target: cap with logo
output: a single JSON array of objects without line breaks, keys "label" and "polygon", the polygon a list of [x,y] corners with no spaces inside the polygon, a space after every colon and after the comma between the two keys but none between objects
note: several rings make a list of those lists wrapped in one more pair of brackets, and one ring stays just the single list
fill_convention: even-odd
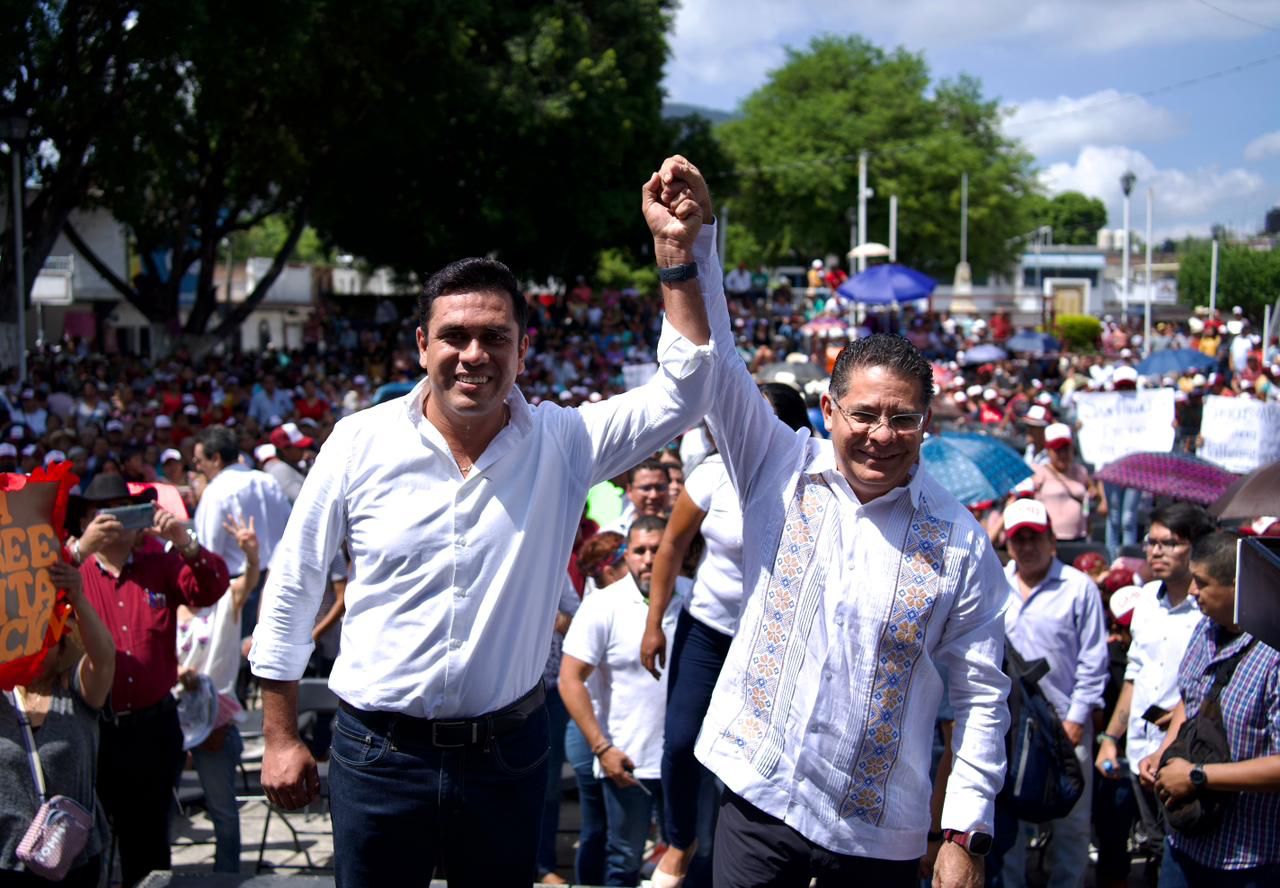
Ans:
[{"label": "cap with logo", "polygon": [[1029,529],[1039,533],[1046,532],[1050,526],[1048,514],[1044,504],[1033,499],[1018,499],[1008,505],[1003,514],[1006,535],[1011,536],[1021,529]]}]

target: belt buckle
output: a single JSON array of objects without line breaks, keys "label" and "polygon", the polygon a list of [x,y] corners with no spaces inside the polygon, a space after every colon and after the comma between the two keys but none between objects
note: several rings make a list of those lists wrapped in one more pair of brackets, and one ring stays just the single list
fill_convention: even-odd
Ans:
[{"label": "belt buckle", "polygon": [[[448,749],[464,748],[469,745],[473,745],[478,742],[479,725],[477,721],[457,720],[453,721],[433,721],[431,728],[431,742],[434,747]],[[451,743],[445,742],[439,738],[439,731],[442,727],[448,729],[461,727],[470,725],[471,737],[469,741]]]}]

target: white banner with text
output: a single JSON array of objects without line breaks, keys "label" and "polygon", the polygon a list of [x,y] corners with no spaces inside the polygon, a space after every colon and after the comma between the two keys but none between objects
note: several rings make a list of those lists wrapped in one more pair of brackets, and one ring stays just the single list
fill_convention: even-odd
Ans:
[{"label": "white banner with text", "polygon": [[1205,399],[1201,426],[1202,444],[1198,449],[1198,455],[1232,472],[1243,474],[1280,459],[1280,404],[1262,402],[1244,398],[1211,396]]},{"label": "white banner with text", "polygon": [[1170,388],[1130,391],[1077,394],[1074,403],[1080,425],[1079,436],[1080,450],[1083,460],[1098,469],[1126,455],[1139,452],[1171,452],[1175,437],[1175,408],[1174,391]]}]

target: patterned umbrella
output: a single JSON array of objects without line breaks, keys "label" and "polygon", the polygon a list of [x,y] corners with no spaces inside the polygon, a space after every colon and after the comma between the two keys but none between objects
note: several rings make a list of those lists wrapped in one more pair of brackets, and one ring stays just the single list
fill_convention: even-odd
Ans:
[{"label": "patterned umbrella", "polygon": [[1033,474],[1018,452],[1006,444],[990,436],[972,433],[948,433],[927,438],[921,448],[921,458],[929,473],[965,506],[999,499],[1009,493],[1016,484]]},{"label": "patterned umbrella", "polygon": [[1206,505],[1214,503],[1239,477],[1212,463],[1187,454],[1158,452],[1144,452],[1127,455],[1105,466],[1095,477],[1103,482]]}]

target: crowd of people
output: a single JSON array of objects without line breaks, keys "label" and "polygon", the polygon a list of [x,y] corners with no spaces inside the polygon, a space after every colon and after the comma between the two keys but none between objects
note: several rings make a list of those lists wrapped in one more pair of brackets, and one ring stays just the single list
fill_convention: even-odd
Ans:
[{"label": "crowd of people", "polygon": [[[1165,885],[1265,885],[1280,876],[1280,655],[1234,624],[1234,539],[1201,508],[1100,485],[1078,458],[1078,394],[1159,385],[1176,389],[1180,448],[1195,451],[1204,395],[1280,399],[1280,356],[1237,315],[1156,327],[1159,347],[1191,347],[1214,359],[1213,370],[1140,378],[1132,328],[1109,320],[1099,353],[967,358],[1014,335],[1006,315],[974,321],[907,312],[896,335],[813,323],[840,311],[823,290],[835,270],[812,268],[805,290],[718,265],[712,200],[695,166],[672,157],[643,189],[664,298],[576,285],[563,294],[525,294],[500,262],[456,261],[428,280],[417,312],[364,325],[326,311],[298,352],[178,354],[161,363],[91,353],[78,342],[33,357],[27,380],[5,379],[0,471],[22,473],[70,462],[76,475],[64,567],[56,575],[78,618],[40,679],[0,706],[1,884],[33,884],[14,854],[36,807],[20,725],[31,714],[50,786],[85,803],[96,821],[67,881],[95,886],[113,832],[126,886],[168,865],[171,789],[190,752],[216,832],[215,870],[239,871],[240,841],[235,789],[243,708],[259,694],[266,745],[260,782],[271,803],[293,810],[321,796],[317,757],[326,757],[338,885],[426,882],[438,868],[454,886],[565,881],[555,852],[563,763],[573,768],[581,814],[573,876],[581,884],[660,886],[911,885],[1025,885],[1029,848],[1043,846],[1050,885],[1082,885],[1093,844],[1098,884],[1126,884],[1135,850]],[[1005,772],[1030,708],[1011,711],[1008,650],[1048,668],[1037,684],[1078,776],[1078,790],[1053,817],[1032,815]],[[979,429],[1015,442],[1033,476],[1000,501],[961,504],[920,464],[920,447],[931,428]],[[297,681],[324,674],[342,706],[319,740],[298,736]],[[1173,744],[1217,713],[1229,747],[1226,760],[1191,760]],[[797,358],[822,368],[816,384],[758,384],[751,371]],[[1171,828],[1168,812],[1209,796],[1225,800],[1204,832]],[[125,525],[117,508],[150,504],[148,526]],[[1259,515],[1247,532],[1276,532],[1276,519]],[[644,873],[651,838],[666,848]]]}]

